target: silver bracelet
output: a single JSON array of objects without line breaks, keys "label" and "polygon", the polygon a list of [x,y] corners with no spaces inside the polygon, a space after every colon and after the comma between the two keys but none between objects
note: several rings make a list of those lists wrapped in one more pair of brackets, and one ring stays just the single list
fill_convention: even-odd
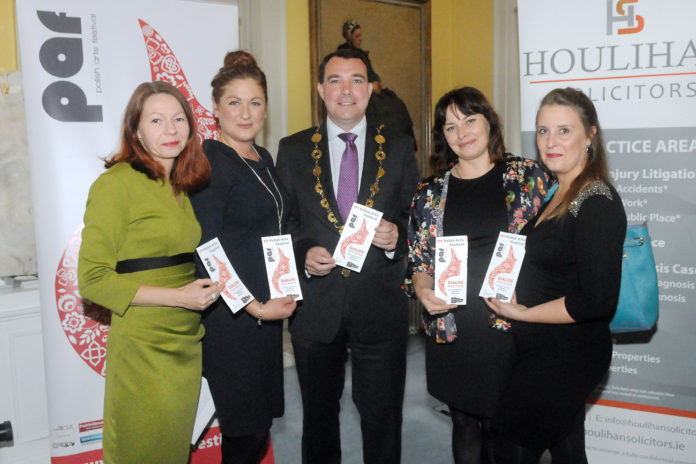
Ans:
[{"label": "silver bracelet", "polygon": [[257,322],[257,326],[261,326],[262,325],[263,307],[263,303],[259,302],[260,306],[259,307],[259,312]]}]

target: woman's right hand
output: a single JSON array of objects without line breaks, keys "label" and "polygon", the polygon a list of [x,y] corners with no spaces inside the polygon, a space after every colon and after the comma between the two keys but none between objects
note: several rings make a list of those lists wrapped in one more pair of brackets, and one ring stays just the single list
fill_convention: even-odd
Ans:
[{"label": "woman's right hand", "polygon": [[423,288],[416,292],[419,300],[423,305],[428,313],[432,315],[436,315],[445,313],[452,309],[456,308],[457,304],[448,304],[443,300],[435,296],[434,290],[429,288]]},{"label": "woman's right hand", "polygon": [[416,295],[425,308],[428,313],[432,315],[442,314],[447,312],[452,309],[456,308],[457,304],[448,304],[443,300],[435,296],[433,288],[434,286],[434,278],[425,272],[418,272],[413,275],[412,278],[413,285]]},{"label": "woman's right hand", "polygon": [[177,297],[179,302],[178,306],[196,311],[202,311],[207,308],[219,298],[224,286],[207,278],[205,279],[198,279],[177,289]]},{"label": "woman's right hand", "polygon": [[247,305],[246,309],[249,314],[258,319],[261,311],[262,311],[262,315],[261,320],[276,320],[285,319],[291,316],[296,308],[297,303],[291,295],[283,297],[271,299],[265,303],[261,303],[255,300]]}]

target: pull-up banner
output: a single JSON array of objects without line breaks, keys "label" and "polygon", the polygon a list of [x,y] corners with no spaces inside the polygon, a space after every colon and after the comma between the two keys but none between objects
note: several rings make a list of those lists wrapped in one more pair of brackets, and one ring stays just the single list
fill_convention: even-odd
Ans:
[{"label": "pull-up banner", "polygon": [[[175,0],[124,0],[117,2],[82,0],[24,0],[16,2],[18,31],[24,84],[39,272],[51,449],[51,463],[58,464],[101,462],[102,412],[105,351],[108,326],[103,319],[84,313],[76,282],[76,268],[82,218],[89,186],[103,170],[103,160],[117,149],[120,126],[126,103],[138,83],[153,80],[168,81],[180,89],[193,108],[201,138],[214,137],[215,127],[211,112],[210,81],[221,65],[225,53],[238,47],[238,7],[229,3]],[[201,442],[191,462],[206,462],[206,453],[219,453],[219,437],[214,431]],[[156,441],[158,433],[153,429],[152,439]]]},{"label": "pull-up banner", "polygon": [[579,88],[594,101],[603,128],[612,179],[623,200],[629,223],[649,222],[660,288],[660,316],[655,333],[616,338],[609,375],[590,401],[586,422],[586,445],[590,462],[615,464],[645,462],[696,463],[696,339],[693,334],[696,326],[696,139],[696,36],[692,22],[696,14],[696,2],[689,0],[519,0],[521,104],[524,153],[535,154],[535,117],[541,97],[556,87]]}]

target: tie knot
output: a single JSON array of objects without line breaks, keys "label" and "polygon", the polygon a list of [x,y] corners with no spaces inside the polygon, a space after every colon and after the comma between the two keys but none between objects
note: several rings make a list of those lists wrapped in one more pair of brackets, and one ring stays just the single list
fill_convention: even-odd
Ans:
[{"label": "tie knot", "polygon": [[338,135],[338,137],[348,144],[353,143],[357,137],[357,134],[352,133],[348,132],[349,133],[342,133]]}]

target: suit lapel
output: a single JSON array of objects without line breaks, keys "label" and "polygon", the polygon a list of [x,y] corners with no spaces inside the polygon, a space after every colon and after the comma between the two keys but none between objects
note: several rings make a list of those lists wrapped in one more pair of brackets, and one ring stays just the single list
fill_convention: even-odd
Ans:
[{"label": "suit lapel", "polygon": [[378,161],[375,156],[378,146],[375,140],[376,130],[368,123],[366,130],[366,138],[362,172],[358,195],[358,202],[364,204],[370,196],[370,189],[376,177],[378,166]]}]

